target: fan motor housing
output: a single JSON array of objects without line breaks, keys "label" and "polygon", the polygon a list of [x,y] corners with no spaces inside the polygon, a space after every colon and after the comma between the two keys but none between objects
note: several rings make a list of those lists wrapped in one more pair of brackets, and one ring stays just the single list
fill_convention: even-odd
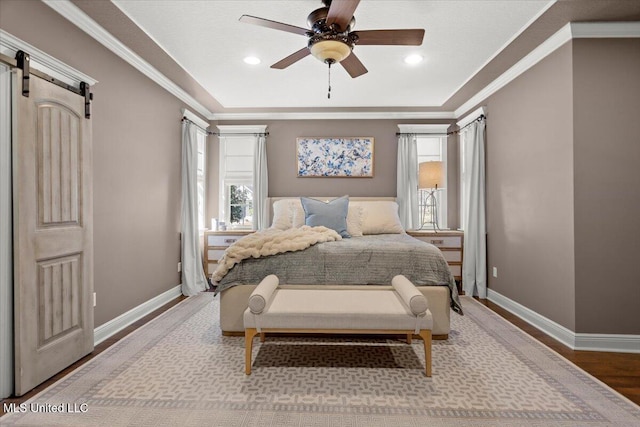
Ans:
[{"label": "fan motor housing", "polygon": [[[326,20],[329,11],[329,7],[325,7],[314,10],[310,13],[307,18],[307,26],[317,33],[322,33],[330,31],[339,31],[335,28],[331,28],[326,25]],[[355,24],[355,17],[352,17],[347,28],[342,31],[346,33],[350,31],[354,28]]]}]

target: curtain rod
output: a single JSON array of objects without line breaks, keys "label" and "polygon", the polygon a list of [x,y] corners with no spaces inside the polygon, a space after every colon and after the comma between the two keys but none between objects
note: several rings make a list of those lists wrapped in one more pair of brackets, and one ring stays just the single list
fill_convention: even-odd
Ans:
[{"label": "curtain rod", "polygon": [[396,136],[410,135],[423,136],[425,135],[430,136],[447,136],[460,133],[460,131],[461,131],[476,122],[478,122],[486,119],[486,118],[485,114],[481,115],[476,119],[459,129],[450,132],[442,133],[404,133],[398,132],[397,131]]},{"label": "curtain rod", "polygon": [[485,120],[486,118],[487,117],[483,114],[481,114],[481,115],[466,125],[456,131],[453,132],[458,133],[469,126],[475,123],[475,122],[479,122]]},{"label": "curtain rod", "polygon": [[208,131],[209,130],[203,128],[196,123],[189,119],[185,117],[184,117],[180,120],[183,122],[187,122],[192,124],[198,128],[205,132],[209,135],[222,136],[245,136],[249,135],[258,136],[268,136],[269,134],[268,132],[264,133],[223,133]]},{"label": "curtain rod", "polygon": [[207,133],[207,134],[211,134],[211,132],[204,128],[199,125],[193,121],[185,117],[182,117],[181,122],[185,122],[189,123],[193,125],[199,129]]}]

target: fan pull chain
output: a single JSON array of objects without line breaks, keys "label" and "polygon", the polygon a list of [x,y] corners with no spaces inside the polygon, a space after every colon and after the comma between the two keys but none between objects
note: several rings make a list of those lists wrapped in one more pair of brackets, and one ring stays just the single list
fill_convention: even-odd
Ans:
[{"label": "fan pull chain", "polygon": [[331,95],[331,62],[329,62],[328,65],[328,99],[330,99]]}]

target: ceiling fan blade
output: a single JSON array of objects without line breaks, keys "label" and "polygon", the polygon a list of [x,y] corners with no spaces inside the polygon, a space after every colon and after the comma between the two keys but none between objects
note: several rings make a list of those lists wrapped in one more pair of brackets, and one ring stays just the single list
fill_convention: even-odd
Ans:
[{"label": "ceiling fan blade", "polygon": [[410,45],[417,46],[422,44],[425,32],[425,29],[399,29],[397,30],[374,30],[356,31],[354,32],[358,37],[357,45]]},{"label": "ceiling fan blade", "polygon": [[305,47],[301,49],[272,65],[270,68],[279,69],[284,69],[307,56],[310,54],[309,48]]},{"label": "ceiling fan blade", "polygon": [[359,77],[359,76],[368,72],[368,71],[357,57],[352,51],[351,54],[341,61],[340,63],[350,75],[353,78]]},{"label": "ceiling fan blade", "polygon": [[326,24],[330,26],[330,25],[335,23],[342,31],[346,30],[360,1],[361,0],[332,0],[326,19]]},{"label": "ceiling fan blade", "polygon": [[309,30],[304,28],[291,25],[279,22],[257,17],[248,15],[242,15],[239,19],[240,22],[256,25],[278,30],[284,31],[301,35],[306,35]]}]

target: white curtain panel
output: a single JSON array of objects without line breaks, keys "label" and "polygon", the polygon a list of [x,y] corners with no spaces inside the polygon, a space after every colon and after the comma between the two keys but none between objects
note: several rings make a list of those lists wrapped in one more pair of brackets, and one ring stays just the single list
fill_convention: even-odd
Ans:
[{"label": "white curtain panel", "polygon": [[266,229],[269,225],[267,222],[268,214],[267,210],[268,184],[267,156],[266,149],[266,137],[263,135],[257,137],[256,145],[254,153],[254,165],[253,188],[254,219],[253,226],[254,230],[259,230]]},{"label": "white curtain panel", "polygon": [[483,119],[467,126],[461,133],[461,142],[464,146],[465,159],[463,159],[466,169],[465,178],[463,184],[465,189],[464,193],[465,197],[464,203],[465,211],[463,216],[465,220],[464,227],[464,252],[462,277],[465,294],[486,298],[487,292],[486,288],[487,282],[486,255],[486,216],[485,193],[485,120]]},{"label": "white curtain panel", "polygon": [[182,193],[181,216],[182,248],[182,281],[181,288],[183,295],[188,296],[195,295],[209,287],[204,274],[199,240],[198,211],[197,172],[198,150],[196,132],[196,126],[183,120],[182,129]]},{"label": "white curtain panel", "polygon": [[399,137],[398,143],[397,162],[397,202],[399,206],[399,217],[402,224],[405,229],[411,229],[419,227],[418,188],[418,165],[417,142],[416,136],[412,134],[404,134]]}]

